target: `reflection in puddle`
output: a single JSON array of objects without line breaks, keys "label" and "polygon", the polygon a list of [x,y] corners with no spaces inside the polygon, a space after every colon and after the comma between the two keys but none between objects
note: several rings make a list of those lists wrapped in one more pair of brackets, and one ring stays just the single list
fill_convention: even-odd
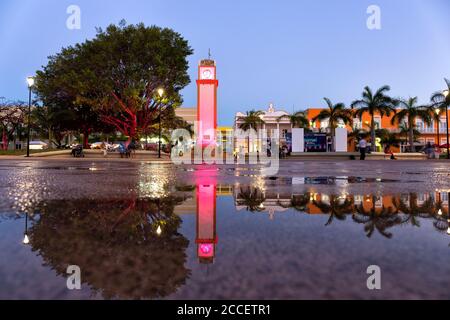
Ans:
[{"label": "reflection in puddle", "polygon": [[[83,273],[82,282],[91,292],[103,298],[136,299],[155,299],[172,297],[181,291],[186,294],[182,297],[198,298],[201,292],[197,291],[189,295],[190,285],[202,288],[207,285],[198,270],[200,266],[222,266],[214,271],[217,275],[215,284],[219,288],[244,270],[233,272],[235,265],[248,263],[261,273],[251,271],[246,280],[256,287],[265,285],[257,274],[280,271],[279,279],[316,275],[314,263],[325,264],[335,260],[334,254],[341,258],[343,251],[336,253],[322,249],[313,259],[309,256],[322,242],[342,245],[344,239],[354,248],[367,239],[369,247],[380,248],[393,244],[407,233],[420,232],[419,240],[430,236],[434,237],[432,249],[440,248],[450,234],[449,221],[449,192],[394,194],[339,194],[309,191],[299,193],[290,188],[276,188],[267,183],[273,180],[278,184],[299,185],[365,183],[384,183],[390,180],[349,177],[286,178],[270,179],[255,175],[251,185],[217,183],[218,170],[195,170],[192,186],[174,182],[173,173],[162,167],[141,168],[134,193],[123,199],[46,200],[45,194],[39,193],[29,202],[25,196],[19,211],[28,212],[24,220],[23,243],[42,258],[42,263],[59,276],[65,276],[67,265],[79,265]],[[265,298],[286,297],[296,296],[296,291],[284,280],[273,280],[285,285],[283,290],[268,292]],[[338,230],[337,238],[320,240],[319,236]],[[364,258],[365,252],[356,250],[346,260]],[[24,192],[34,189],[24,183],[26,179],[20,178]],[[287,259],[286,264],[274,266],[279,259]],[[314,232],[314,236],[302,238],[302,233]],[[298,285],[297,292],[311,292]],[[2,215],[2,219],[9,220],[12,216]],[[278,257],[285,247],[289,249]],[[307,246],[297,246],[305,241]],[[229,293],[225,297],[237,297]],[[192,220],[192,229],[187,228]],[[233,283],[241,284],[239,279]]]},{"label": "reflection in puddle", "polygon": [[349,216],[356,224],[363,224],[366,235],[370,238],[375,230],[387,238],[392,238],[392,233],[386,231],[395,226],[407,224],[420,227],[420,219],[432,219],[435,230],[450,234],[448,207],[448,201],[449,193],[430,193],[418,194],[414,193],[393,195],[350,195],[346,194],[340,195],[309,192],[302,194],[294,194],[271,191],[262,192],[257,188],[246,186],[240,186],[234,191],[235,204],[238,211],[244,209],[251,212],[268,212],[270,219],[274,219],[275,214],[285,212],[290,208],[303,213],[316,215],[321,214],[329,216],[326,226],[330,225],[335,220],[346,220]]},{"label": "reflection in puddle", "polygon": [[185,267],[186,251],[189,241],[178,232],[182,219],[173,213],[174,206],[182,202],[180,198],[168,197],[162,200],[142,200],[80,201],[74,202],[58,201],[49,201],[36,208],[33,217],[34,222],[25,234],[29,236],[31,249],[41,256],[44,264],[50,266],[58,275],[65,276],[68,265],[78,265],[83,273],[82,282],[105,298],[138,299],[150,299],[164,297],[175,292],[179,287],[184,285],[191,272]]},{"label": "reflection in puddle", "polygon": [[[277,184],[292,185],[343,185],[347,184],[370,183],[390,183],[401,182],[400,180],[377,178],[350,177],[347,176],[329,176],[325,177],[268,177],[267,180],[273,181],[277,181]],[[421,182],[419,181],[409,181],[410,183],[415,182]]]}]

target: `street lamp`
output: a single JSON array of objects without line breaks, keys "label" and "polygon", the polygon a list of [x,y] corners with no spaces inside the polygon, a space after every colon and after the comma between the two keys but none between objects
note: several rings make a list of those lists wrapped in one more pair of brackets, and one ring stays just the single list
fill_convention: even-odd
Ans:
[{"label": "street lamp", "polygon": [[436,112],[437,126],[437,145],[439,149],[440,146],[440,126],[439,128],[440,124],[440,114],[441,110],[438,108],[434,111]]},{"label": "street lamp", "polygon": [[444,89],[443,94],[446,100],[444,104],[446,109],[446,132],[447,150],[447,157],[450,161],[450,150],[449,131],[449,121],[448,110],[448,106],[447,99],[449,94],[449,90],[445,90]]},{"label": "street lamp", "polygon": [[158,145],[159,143],[158,154],[158,158],[161,158],[161,145],[162,127],[161,121],[162,113],[162,98],[164,94],[164,90],[163,88],[159,88],[157,91],[158,94],[160,99],[159,118],[159,138]]},{"label": "street lamp", "polygon": [[27,132],[27,157],[31,156],[30,155],[30,135],[31,129],[30,131],[31,117],[31,103],[32,89],[35,83],[35,81],[34,77],[30,76],[26,79],[28,85],[29,93],[28,115]]}]

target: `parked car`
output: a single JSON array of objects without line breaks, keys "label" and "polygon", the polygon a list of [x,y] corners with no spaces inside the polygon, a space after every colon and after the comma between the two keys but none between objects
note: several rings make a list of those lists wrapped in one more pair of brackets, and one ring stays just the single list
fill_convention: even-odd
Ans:
[{"label": "parked car", "polygon": [[96,143],[92,143],[90,146],[90,149],[98,149],[96,150],[102,149],[103,144],[105,143],[103,142],[94,142]]},{"label": "parked car", "polygon": [[113,152],[115,151],[119,148],[119,144],[117,143],[112,144],[105,142],[96,142],[90,145],[90,149],[94,149],[99,150],[103,148],[104,146],[109,152]]},{"label": "parked car", "polygon": [[49,148],[49,147],[48,143],[41,141],[30,141],[30,150],[45,150]]}]

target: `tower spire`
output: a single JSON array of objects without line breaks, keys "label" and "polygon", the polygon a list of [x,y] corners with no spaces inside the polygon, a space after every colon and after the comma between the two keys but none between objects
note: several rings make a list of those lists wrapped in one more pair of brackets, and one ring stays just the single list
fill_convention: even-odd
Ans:
[{"label": "tower spire", "polygon": [[209,47],[208,52],[208,59],[211,60],[211,50]]}]

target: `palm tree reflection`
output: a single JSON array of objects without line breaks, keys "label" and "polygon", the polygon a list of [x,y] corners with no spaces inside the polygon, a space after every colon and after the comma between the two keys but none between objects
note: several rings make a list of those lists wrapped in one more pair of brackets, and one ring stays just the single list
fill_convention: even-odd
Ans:
[{"label": "palm tree reflection", "polygon": [[402,219],[398,215],[391,206],[382,205],[380,209],[375,206],[377,201],[376,196],[372,196],[371,207],[368,209],[362,204],[356,208],[356,213],[352,216],[353,220],[357,223],[364,224],[364,230],[368,238],[372,236],[375,231],[377,231],[383,236],[389,239],[392,239],[393,234],[387,231],[389,229],[393,227],[402,223]]},{"label": "palm tree reflection", "polygon": [[238,206],[245,206],[247,211],[254,212],[260,212],[264,211],[264,203],[266,199],[263,193],[259,189],[252,187],[249,186],[245,187],[240,187],[236,202]]},{"label": "palm tree reflection", "polygon": [[329,195],[329,201],[322,201],[324,200],[319,201],[313,200],[313,204],[318,208],[325,214],[329,214],[329,218],[326,224],[326,226],[331,224],[335,218],[342,221],[346,219],[346,215],[352,212],[354,203],[353,200],[345,196]]},{"label": "palm tree reflection", "polygon": [[[420,228],[422,219],[433,220],[433,224],[436,230],[444,233],[449,231],[448,200],[443,201],[440,194],[419,194],[415,193],[394,195],[353,195],[321,194],[310,191],[302,194],[293,194],[287,199],[285,193],[281,194],[275,191],[262,193],[258,188],[249,186],[239,186],[235,196],[236,207],[243,207],[252,212],[263,212],[270,206],[271,210],[279,213],[285,212],[289,207],[299,212],[310,214],[325,214],[329,216],[325,225],[330,226],[335,220],[344,221],[348,215],[352,215],[352,221],[358,224],[362,224],[367,237],[371,238],[376,231],[386,238],[390,239],[394,236],[391,231],[395,226],[408,225]],[[273,207],[274,202],[277,208]]]}]

